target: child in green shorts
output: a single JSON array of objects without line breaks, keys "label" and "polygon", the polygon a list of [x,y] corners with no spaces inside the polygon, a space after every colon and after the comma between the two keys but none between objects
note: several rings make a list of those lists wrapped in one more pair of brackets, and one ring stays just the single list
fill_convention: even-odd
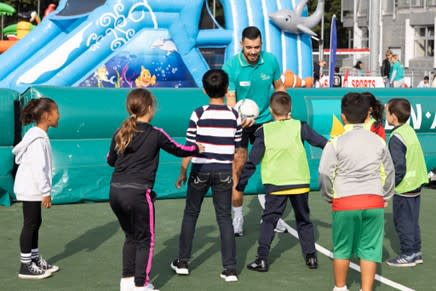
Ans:
[{"label": "child in green shorts", "polygon": [[[341,103],[342,119],[345,125],[345,133],[329,142],[323,150],[319,168],[319,179],[321,192],[332,205],[332,221],[335,287],[334,291],[347,291],[346,281],[350,260],[354,254],[360,258],[361,276],[361,291],[367,291],[372,290],[376,269],[376,263],[382,261],[382,253],[384,230],[384,211],[385,201],[393,195],[394,185],[394,166],[388,149],[382,138],[365,129],[365,123],[370,117],[368,113],[370,106],[367,98],[358,93],[348,93],[343,98]],[[385,176],[384,182],[381,173],[384,168]]]}]

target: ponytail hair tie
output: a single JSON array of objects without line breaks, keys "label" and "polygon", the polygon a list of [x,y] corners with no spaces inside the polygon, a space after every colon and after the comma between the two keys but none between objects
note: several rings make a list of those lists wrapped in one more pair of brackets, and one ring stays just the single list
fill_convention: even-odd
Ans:
[{"label": "ponytail hair tie", "polygon": [[132,114],[131,113],[130,118],[135,119],[136,119],[137,115],[136,117],[136,114]]}]

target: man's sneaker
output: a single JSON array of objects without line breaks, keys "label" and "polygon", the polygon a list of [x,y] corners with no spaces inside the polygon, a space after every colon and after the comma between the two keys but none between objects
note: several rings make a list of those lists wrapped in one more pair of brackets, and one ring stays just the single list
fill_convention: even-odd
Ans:
[{"label": "man's sneaker", "polygon": [[386,261],[386,262],[389,266],[400,267],[411,267],[416,266],[415,256],[413,254],[411,255],[401,255],[397,257]]},{"label": "man's sneaker", "polygon": [[317,269],[318,267],[318,262],[317,258],[316,253],[311,253],[313,254],[307,254],[306,257],[306,265],[307,265],[309,269]]},{"label": "man's sneaker", "polygon": [[179,275],[189,275],[189,273],[188,262],[177,259],[175,259],[171,264],[171,268]]},{"label": "man's sneaker", "polygon": [[279,219],[274,230],[277,233],[286,233],[287,231],[287,229],[285,225],[283,220],[281,219]]},{"label": "man's sneaker", "polygon": [[233,225],[234,233],[236,237],[242,237],[243,235],[243,224],[244,220],[242,216],[238,217],[234,217],[233,220]]},{"label": "man's sneaker", "polygon": [[250,270],[261,272],[267,272],[268,270],[268,264],[266,260],[258,258],[256,258],[256,260],[247,265],[247,268]]},{"label": "man's sneaker", "polygon": [[53,273],[59,271],[59,267],[55,265],[53,265],[49,263],[44,259],[40,256],[36,259],[35,259],[31,261],[35,263],[36,267],[37,266],[41,269],[48,272]]},{"label": "man's sneaker", "polygon": [[225,269],[220,275],[220,277],[224,279],[227,282],[236,282],[238,281],[238,277],[237,276],[236,270],[232,269]]},{"label": "man's sneaker", "polygon": [[31,262],[29,263],[21,263],[20,270],[18,276],[19,278],[26,279],[43,279],[51,276],[52,274],[49,272],[45,271],[38,267],[35,263]]},{"label": "man's sneaker", "polygon": [[422,264],[423,262],[422,252],[416,252],[418,253],[414,253],[415,263],[418,264]]}]

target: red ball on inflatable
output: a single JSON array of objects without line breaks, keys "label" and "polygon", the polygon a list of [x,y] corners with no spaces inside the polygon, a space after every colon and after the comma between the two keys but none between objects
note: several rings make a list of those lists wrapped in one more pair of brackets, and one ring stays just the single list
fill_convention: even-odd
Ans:
[{"label": "red ball on inflatable", "polygon": [[284,81],[284,86],[287,88],[291,88],[295,87],[294,82],[295,84],[295,77],[297,77],[292,71],[288,70],[284,73],[285,80]]},{"label": "red ball on inflatable", "polygon": [[293,71],[287,70],[284,74],[284,84],[286,88],[295,88],[304,87],[308,88],[312,87],[313,83],[312,77],[307,77],[303,80],[297,75],[292,72]]},{"label": "red ball on inflatable", "polygon": [[305,80],[305,86],[306,88],[310,88],[313,87],[313,78],[311,77],[306,77]]}]

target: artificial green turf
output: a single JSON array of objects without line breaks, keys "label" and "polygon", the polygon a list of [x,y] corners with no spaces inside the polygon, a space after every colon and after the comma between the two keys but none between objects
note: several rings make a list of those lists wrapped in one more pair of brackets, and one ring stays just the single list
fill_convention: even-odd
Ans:
[{"label": "artificial green turf", "polygon": [[[245,236],[237,239],[237,252],[239,283],[226,283],[218,277],[221,270],[220,241],[211,199],[206,197],[198,223],[194,244],[193,258],[190,264],[191,276],[176,276],[169,267],[170,261],[178,255],[178,237],[185,200],[160,200],[156,202],[156,242],[152,273],[152,282],[162,290],[331,290],[333,286],[331,260],[320,254],[319,259],[320,267],[316,270],[310,270],[305,267],[300,247],[297,240],[288,234],[278,234],[273,242],[270,259],[270,271],[266,273],[251,272],[244,266],[256,257],[258,230],[261,210],[256,196],[247,196],[245,202]],[[22,280],[17,278],[19,263],[19,237],[22,221],[21,204],[17,203],[8,208],[0,208],[1,233],[0,240],[0,290],[118,290],[121,266],[121,249],[123,236],[116,219],[107,203],[96,203],[65,205],[56,205],[51,209],[43,211],[43,224],[40,231],[40,250],[45,258],[61,267],[61,270],[52,277],[44,280]],[[434,214],[436,202],[436,191],[426,189],[422,197],[421,218],[424,264],[411,268],[393,268],[383,264],[378,267],[378,273],[387,278],[417,290],[436,290],[436,280],[434,273],[436,266],[436,229],[434,225]],[[313,192],[310,197],[311,216],[315,226],[315,235],[318,243],[327,248],[331,249],[330,206],[322,200],[318,192]],[[392,221],[392,210],[390,205],[386,211],[386,231],[383,258],[387,259],[397,254],[399,245]],[[360,273],[350,270],[348,284],[351,290],[359,290]],[[294,219],[289,204],[285,221],[294,227]],[[376,290],[394,290],[386,285],[377,283]]]}]

